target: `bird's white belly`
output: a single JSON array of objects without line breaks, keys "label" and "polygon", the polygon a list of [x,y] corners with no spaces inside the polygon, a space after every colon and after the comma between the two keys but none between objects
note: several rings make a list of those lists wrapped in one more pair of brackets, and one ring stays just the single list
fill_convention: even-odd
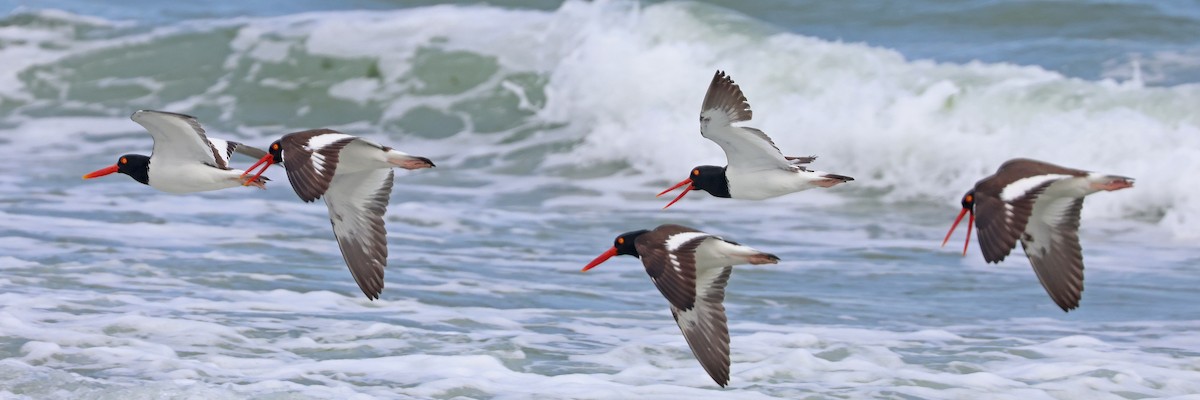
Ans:
[{"label": "bird's white belly", "polygon": [[817,187],[813,182],[822,179],[818,173],[808,171],[794,172],[781,169],[763,170],[747,173],[740,173],[727,169],[726,175],[728,180],[731,197],[737,199],[758,200],[770,198]]},{"label": "bird's white belly", "polygon": [[1055,182],[1046,188],[1040,197],[1053,198],[1061,198],[1059,197],[1074,198],[1083,197],[1097,192],[1097,189],[1092,188],[1090,177],[1072,177],[1074,178],[1063,179]]},{"label": "bird's white belly", "polygon": [[200,163],[176,164],[157,164],[152,161],[148,173],[150,186],[162,191],[177,194],[216,190],[240,186],[242,182],[238,179],[241,174],[242,170],[223,170]]},{"label": "bird's white belly", "polygon": [[716,238],[712,238],[707,240],[697,247],[695,254],[696,269],[697,273],[718,271],[728,266],[748,263],[748,257],[760,253],[756,250],[747,246],[737,245]]},{"label": "bird's white belly", "polygon": [[389,168],[394,166],[389,164],[386,157],[387,153],[378,148],[356,141],[344,147],[339,153],[339,159],[335,173],[340,174],[350,174],[369,170]]}]

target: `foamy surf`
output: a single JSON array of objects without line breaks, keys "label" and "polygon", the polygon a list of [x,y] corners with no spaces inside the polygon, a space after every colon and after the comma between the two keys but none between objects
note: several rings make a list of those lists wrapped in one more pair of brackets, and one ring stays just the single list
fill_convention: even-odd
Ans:
[{"label": "foamy surf", "polygon": [[[1146,87],[1139,79],[1085,80],[1026,65],[916,61],[888,48],[803,36],[702,3],[569,2],[550,11],[479,6],[441,6],[366,12],[320,11],[272,17],[216,17],[150,26],[55,11],[24,11],[0,31],[0,148],[7,151],[0,182],[0,397],[27,398],[949,398],[1172,398],[1197,393],[1195,274],[1196,171],[1197,86]],[[361,300],[332,239],[324,206],[298,202],[278,170],[268,191],[229,190],[192,196],[163,196],[120,176],[81,183],[78,176],[128,152],[149,153],[149,138],[127,115],[140,107],[194,113],[213,135],[264,146],[282,133],[321,126],[337,128],[431,157],[440,168],[418,174],[399,173],[387,220],[391,253],[382,300]],[[1089,197],[1081,233],[1088,270],[1082,308],[1065,316],[1048,300],[1019,251],[999,266],[937,247],[964,191],[1007,159],[1020,156],[1138,178],[1135,189]],[[735,270],[728,299],[733,359],[731,388],[717,390],[696,363],[641,265],[629,258],[581,275],[577,270],[621,232],[670,222],[696,226],[777,254],[780,265]],[[696,118],[707,81],[720,68],[740,83],[756,113],[753,121],[791,155],[820,155],[815,166],[859,178],[832,190],[752,203],[695,196],[663,213],[653,195],[700,164],[721,164],[724,154],[699,134]]]}]

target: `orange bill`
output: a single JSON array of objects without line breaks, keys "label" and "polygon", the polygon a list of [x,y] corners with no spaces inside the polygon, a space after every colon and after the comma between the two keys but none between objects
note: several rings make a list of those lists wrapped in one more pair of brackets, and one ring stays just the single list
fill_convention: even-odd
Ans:
[{"label": "orange bill", "polygon": [[685,196],[689,191],[694,189],[693,182],[691,178],[684,180],[669,188],[659,193],[656,197],[659,197],[680,187],[687,185],[684,189],[682,193],[669,203],[662,208],[665,209],[669,207],[674,204]]},{"label": "orange bill", "polygon": [[970,213],[970,216],[967,229],[966,240],[963,250],[963,254],[965,257],[969,245],[971,233],[973,227],[974,215],[973,211],[967,208],[963,208],[958,215],[952,226],[943,241],[942,246],[944,247],[952,234],[966,214]]},{"label": "orange bill", "polygon": [[243,178],[252,173],[253,170],[261,165],[263,167],[253,177],[243,180],[243,186],[248,186],[250,182],[256,181],[274,162],[274,158],[272,155],[268,154],[246,169],[242,175]]},{"label": "orange bill", "polygon": [[593,260],[584,267],[580,272],[585,272],[606,261],[617,254],[617,247],[613,247],[608,250]]},{"label": "orange bill", "polygon": [[100,177],[114,173],[118,171],[118,165],[114,164],[114,165],[97,170],[84,175],[83,174],[83,179],[90,179]]}]

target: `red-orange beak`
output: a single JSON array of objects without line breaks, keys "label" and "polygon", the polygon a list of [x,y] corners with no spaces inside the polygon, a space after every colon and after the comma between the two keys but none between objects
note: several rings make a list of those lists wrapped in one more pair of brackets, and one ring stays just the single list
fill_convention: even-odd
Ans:
[{"label": "red-orange beak", "polygon": [[118,165],[114,163],[114,165],[97,170],[84,175],[83,174],[83,179],[90,179],[100,177],[114,173],[118,171]]},{"label": "red-orange beak", "polygon": [[945,246],[955,229],[966,214],[970,213],[970,216],[967,229],[966,240],[963,250],[963,255],[965,256],[970,242],[970,238],[973,225],[974,217],[973,209],[963,208],[958,215],[955,221],[946,236],[942,244],[943,248]]},{"label": "red-orange beak", "polygon": [[613,247],[608,250],[593,260],[582,269],[581,272],[585,272],[606,261],[610,258],[616,255],[617,251],[617,247]]},{"label": "red-orange beak", "polygon": [[274,157],[270,154],[263,157],[254,164],[245,170],[245,172],[240,176],[243,178],[252,173],[254,169],[262,165],[262,168],[259,172],[249,179],[243,179],[243,186],[248,186],[250,182],[256,181],[274,162]]},{"label": "red-orange beak", "polygon": [[656,197],[659,197],[680,187],[687,185],[687,186],[680,195],[679,195],[673,200],[662,208],[665,209],[669,207],[684,197],[689,191],[694,189],[693,182],[691,178],[684,180],[665,190],[659,193]]}]

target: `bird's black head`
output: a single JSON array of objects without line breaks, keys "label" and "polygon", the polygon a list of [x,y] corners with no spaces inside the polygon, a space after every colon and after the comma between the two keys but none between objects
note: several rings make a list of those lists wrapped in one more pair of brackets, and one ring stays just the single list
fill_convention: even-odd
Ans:
[{"label": "bird's black head", "polygon": [[703,190],[716,197],[725,198],[731,198],[726,173],[726,167],[721,167],[709,165],[694,167],[691,173],[692,184],[696,190]]},{"label": "bird's black head", "polygon": [[962,197],[961,204],[964,209],[973,210],[975,202],[975,190],[973,189],[969,191]]},{"label": "bird's black head", "polygon": [[660,196],[678,188],[686,186],[682,193],[664,207],[664,209],[672,205],[681,199],[690,191],[696,189],[703,190],[716,197],[727,198],[731,198],[726,175],[726,168],[708,165],[694,167],[690,172],[688,178],[659,193],[656,197]]},{"label": "bird's black head", "polygon": [[125,174],[131,177],[137,181],[144,184],[148,184],[148,174],[150,158],[146,156],[137,154],[128,154],[119,158],[117,164],[119,173]]},{"label": "bird's black head", "polygon": [[635,231],[627,232],[614,239],[614,247],[616,250],[616,255],[630,255],[636,257],[640,257],[634,244],[636,239],[643,234],[644,234],[650,231],[644,229]]},{"label": "bird's black head", "polygon": [[[243,180],[243,185],[248,185],[252,182],[257,181],[266,170],[272,165],[283,162],[281,140],[277,140],[270,145],[268,149],[268,154],[264,156],[245,170],[242,176]],[[253,171],[261,166],[257,173]],[[247,179],[245,178],[251,176]]]},{"label": "bird's black head", "polygon": [[83,176],[83,179],[91,179],[115,173],[121,173],[129,176],[140,183],[148,185],[148,171],[150,160],[147,156],[136,154],[127,154],[120,157],[114,165],[98,170],[94,171]]},{"label": "bird's black head", "polygon": [[581,270],[586,271],[606,261],[613,256],[624,255],[628,255],[640,257],[635,244],[636,239],[643,234],[650,232],[647,230],[637,230],[622,234],[615,238],[613,243],[613,247],[608,250],[604,253],[597,257]]},{"label": "bird's black head", "polygon": [[283,159],[281,141],[277,140],[270,145],[269,150],[269,154],[272,156],[274,164],[282,163]]}]

